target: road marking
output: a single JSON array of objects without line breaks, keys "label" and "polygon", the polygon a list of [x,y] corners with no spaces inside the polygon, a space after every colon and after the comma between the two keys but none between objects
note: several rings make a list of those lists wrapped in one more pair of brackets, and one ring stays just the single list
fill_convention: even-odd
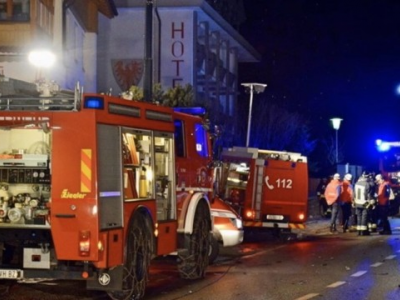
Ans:
[{"label": "road marking", "polygon": [[380,262],[370,265],[372,267],[377,267],[383,264],[382,262]]},{"label": "road marking", "polygon": [[365,274],[366,273],[368,272],[366,271],[360,271],[358,272],[357,272],[351,275],[353,277],[359,277]]},{"label": "road marking", "polygon": [[342,285],[346,283],[345,281],[338,281],[336,282],[331,284],[326,287],[328,288],[334,288]]},{"label": "road marking", "polygon": [[387,260],[391,260],[397,257],[395,256],[397,255],[392,255],[388,256],[384,259]]},{"label": "road marking", "polygon": [[296,300],[306,300],[311,299],[315,297],[321,295],[317,293],[311,293],[309,294],[308,294],[299,298],[295,299]]}]

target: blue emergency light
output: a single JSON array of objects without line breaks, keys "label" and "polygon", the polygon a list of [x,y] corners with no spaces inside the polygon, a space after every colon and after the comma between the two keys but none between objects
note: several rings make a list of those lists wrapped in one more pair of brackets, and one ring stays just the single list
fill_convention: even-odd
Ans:
[{"label": "blue emergency light", "polygon": [[103,97],[93,96],[86,96],[84,99],[84,105],[83,103],[84,108],[91,109],[100,109],[100,110],[104,109],[104,99]]},{"label": "blue emergency light", "polygon": [[390,147],[390,143],[382,141],[382,140],[379,139],[377,140],[376,141],[377,150],[380,152],[384,152],[389,151],[391,146]]},{"label": "blue emergency light", "polygon": [[175,106],[174,111],[184,113],[198,116],[202,116],[205,115],[206,112],[204,108],[202,107],[176,107]]}]

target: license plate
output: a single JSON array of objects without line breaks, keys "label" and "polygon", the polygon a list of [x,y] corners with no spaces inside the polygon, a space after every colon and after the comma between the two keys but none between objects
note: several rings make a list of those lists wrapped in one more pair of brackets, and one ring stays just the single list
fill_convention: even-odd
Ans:
[{"label": "license plate", "polygon": [[9,270],[1,269],[0,272],[0,279],[18,279],[23,277],[23,271],[21,270]]},{"label": "license plate", "polygon": [[266,218],[268,220],[283,220],[284,218],[284,216],[280,215],[267,215]]}]

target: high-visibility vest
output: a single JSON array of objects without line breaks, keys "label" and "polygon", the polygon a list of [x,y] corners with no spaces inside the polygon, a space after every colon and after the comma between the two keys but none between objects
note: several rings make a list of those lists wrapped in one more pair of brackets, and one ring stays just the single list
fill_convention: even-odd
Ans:
[{"label": "high-visibility vest", "polygon": [[384,181],[383,182],[379,184],[377,194],[378,205],[387,205],[389,204],[390,188],[388,182]]},{"label": "high-visibility vest", "polygon": [[342,184],[342,191],[340,196],[340,200],[344,203],[350,203],[353,199],[353,187],[351,183],[349,181],[345,180],[344,180]]},{"label": "high-visibility vest", "polygon": [[341,193],[341,183],[339,180],[333,179],[328,185],[325,191],[325,195],[326,201],[328,205],[331,205],[337,201]]},{"label": "high-visibility vest", "polygon": [[364,206],[367,202],[367,201],[371,199],[370,192],[371,194],[370,188],[371,190],[371,185],[366,181],[368,180],[360,180],[355,184],[354,191],[354,201],[356,205],[360,206]]}]

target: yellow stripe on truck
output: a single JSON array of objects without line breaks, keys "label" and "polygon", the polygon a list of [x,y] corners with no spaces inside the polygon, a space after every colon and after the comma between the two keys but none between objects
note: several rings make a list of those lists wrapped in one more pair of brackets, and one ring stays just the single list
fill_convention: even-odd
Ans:
[{"label": "yellow stripe on truck", "polygon": [[92,163],[92,150],[90,149],[82,149],[81,152],[81,192],[86,193],[91,192],[92,182],[92,167],[91,169]]}]

